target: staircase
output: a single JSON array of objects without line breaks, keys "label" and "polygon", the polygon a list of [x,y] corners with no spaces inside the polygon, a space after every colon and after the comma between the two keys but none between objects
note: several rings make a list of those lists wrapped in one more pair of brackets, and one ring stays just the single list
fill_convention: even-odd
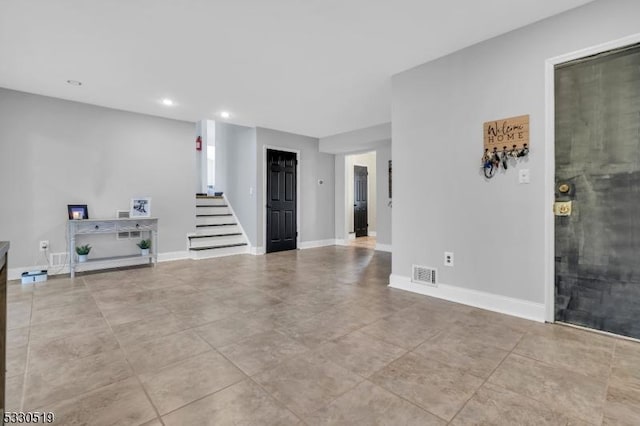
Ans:
[{"label": "staircase", "polygon": [[189,252],[192,259],[199,259],[247,253],[249,248],[245,235],[226,199],[224,196],[198,195],[196,197],[196,232],[188,235]]}]

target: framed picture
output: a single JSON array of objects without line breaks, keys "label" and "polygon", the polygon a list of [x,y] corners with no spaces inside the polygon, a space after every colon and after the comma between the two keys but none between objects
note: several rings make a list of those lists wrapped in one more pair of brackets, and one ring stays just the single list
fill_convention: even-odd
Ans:
[{"label": "framed picture", "polygon": [[89,219],[88,210],[87,205],[68,205],[68,216],[69,220],[74,220]]},{"label": "framed picture", "polygon": [[130,213],[130,218],[143,217],[151,217],[151,198],[134,198],[131,200]]}]

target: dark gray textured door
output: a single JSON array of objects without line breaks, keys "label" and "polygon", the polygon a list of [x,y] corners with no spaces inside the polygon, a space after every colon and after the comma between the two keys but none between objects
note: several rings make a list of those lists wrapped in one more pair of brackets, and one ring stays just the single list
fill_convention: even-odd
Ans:
[{"label": "dark gray textured door", "polygon": [[354,231],[356,237],[368,236],[368,174],[367,167],[361,166],[354,166]]},{"label": "dark gray textured door", "polygon": [[267,150],[267,205],[267,240],[266,249],[267,253],[279,251],[297,249],[297,221],[296,202],[297,198],[296,187],[296,154],[291,152]]},{"label": "dark gray textured door", "polygon": [[640,205],[640,49],[636,46],[558,66],[555,71],[556,141],[556,200],[572,200],[573,214],[567,217],[555,217],[555,252],[556,320],[633,337],[640,338]]}]

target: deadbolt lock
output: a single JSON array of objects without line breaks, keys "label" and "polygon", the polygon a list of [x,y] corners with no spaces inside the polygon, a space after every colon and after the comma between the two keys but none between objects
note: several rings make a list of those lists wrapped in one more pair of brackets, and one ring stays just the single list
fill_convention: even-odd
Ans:
[{"label": "deadbolt lock", "polygon": [[561,202],[555,202],[554,205],[554,215],[557,216],[570,216],[572,212],[572,201],[565,201]]}]

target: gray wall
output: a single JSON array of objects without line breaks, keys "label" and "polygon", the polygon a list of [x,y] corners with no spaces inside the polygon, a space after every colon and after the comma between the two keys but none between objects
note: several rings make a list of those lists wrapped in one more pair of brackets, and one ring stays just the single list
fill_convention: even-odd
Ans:
[{"label": "gray wall", "polygon": [[392,219],[392,208],[388,203],[392,200],[389,198],[388,169],[388,163],[391,158],[391,143],[389,142],[386,146],[378,148],[376,151],[377,186],[376,190],[377,192],[376,201],[377,205],[376,214],[377,227],[376,234],[377,232],[376,240],[377,244],[389,246],[392,244],[392,229],[391,225]]},{"label": "gray wall", "polygon": [[[265,146],[294,149],[300,151],[300,173],[298,177],[300,184],[299,198],[300,202],[300,221],[299,225],[301,242],[307,242],[334,239],[334,221],[335,195],[334,182],[335,172],[334,155],[319,152],[318,139],[299,135],[261,128],[257,128],[257,192],[257,236],[258,246],[264,247],[264,232],[263,228],[264,216],[264,203],[263,199],[264,183]],[[317,184],[320,179],[325,182],[321,185]]]},{"label": "gray wall", "polygon": [[[397,75],[393,79],[393,209],[393,274],[409,277],[412,264],[440,267],[440,282],[539,303],[544,303],[544,174],[545,66],[546,59],[640,32],[640,2],[633,0],[606,0],[593,3],[471,47]],[[518,171],[512,169],[488,182],[481,176],[480,159],[482,152],[482,124],[486,121],[529,113],[531,117],[531,153],[529,161],[518,166],[531,169],[531,185],[518,185]],[[444,251],[455,251],[455,268],[442,267]]]},{"label": "gray wall", "polygon": [[[257,246],[257,222],[256,193],[255,189],[257,184],[256,166],[256,129],[219,122],[215,122],[216,142],[216,191],[223,191],[231,205],[252,246]],[[221,183],[217,184],[220,177]]]},{"label": "gray wall", "polygon": [[391,138],[391,122],[347,132],[325,137],[319,139],[319,151],[336,154],[351,154],[355,152],[363,152],[376,149],[380,146],[386,145]]},{"label": "gray wall", "polygon": [[[152,215],[159,218],[159,252],[186,251],[186,234],[195,230],[194,184],[196,180],[194,148],[195,123],[171,120],[13,91],[0,88],[0,181],[2,185],[0,208],[0,240],[11,240],[10,267],[28,267],[46,263],[38,247],[39,240],[49,240],[52,252],[67,252],[66,240],[67,204],[80,203],[88,205],[91,218],[114,218],[116,209],[128,210],[131,198],[137,196],[152,197]],[[115,242],[115,236],[110,236],[107,245],[125,244],[125,249],[136,251],[133,242]],[[96,246],[94,252],[109,250]]]}]

